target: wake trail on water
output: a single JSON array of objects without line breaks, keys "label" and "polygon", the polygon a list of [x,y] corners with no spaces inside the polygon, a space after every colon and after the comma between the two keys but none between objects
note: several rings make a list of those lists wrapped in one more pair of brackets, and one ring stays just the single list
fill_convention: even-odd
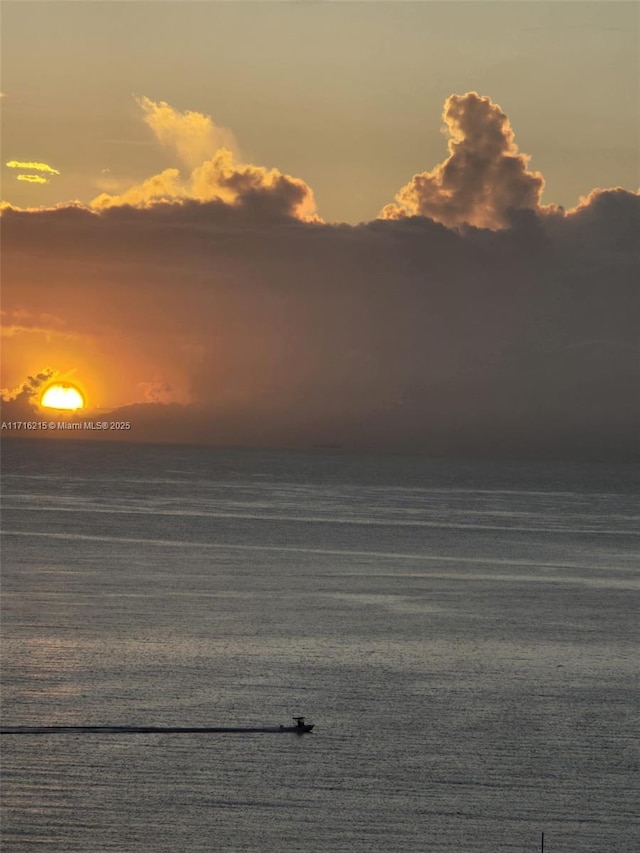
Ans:
[{"label": "wake trail on water", "polygon": [[82,725],[78,726],[18,726],[0,727],[0,735],[39,735],[62,734],[210,734],[233,733],[283,733],[287,732],[304,733],[296,726],[231,727],[195,727],[161,726],[98,725]]}]

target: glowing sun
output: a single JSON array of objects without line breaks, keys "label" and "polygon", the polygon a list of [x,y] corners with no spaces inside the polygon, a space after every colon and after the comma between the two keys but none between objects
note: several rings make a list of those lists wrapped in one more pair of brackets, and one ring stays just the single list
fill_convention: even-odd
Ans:
[{"label": "glowing sun", "polygon": [[74,386],[68,383],[56,383],[48,387],[44,392],[40,400],[40,404],[44,407],[65,410],[76,410],[84,407],[84,398],[80,391]]}]

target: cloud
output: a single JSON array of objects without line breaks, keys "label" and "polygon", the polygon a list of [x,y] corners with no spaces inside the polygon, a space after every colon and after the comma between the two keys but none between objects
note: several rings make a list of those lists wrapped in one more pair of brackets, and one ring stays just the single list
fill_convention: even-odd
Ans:
[{"label": "cloud", "polygon": [[86,344],[86,339],[76,333],[72,333],[67,330],[65,320],[56,315],[43,311],[30,312],[19,307],[12,310],[0,310],[0,337],[11,338],[22,335],[29,335],[42,338],[47,342],[61,342],[72,339],[80,344]]},{"label": "cloud", "polygon": [[119,195],[112,195],[104,192],[92,200],[91,206],[97,209],[103,209],[128,205],[136,207],[145,207],[160,201],[164,201],[186,197],[186,189],[182,181],[179,170],[170,168],[138,184],[134,185]]},{"label": "cloud", "polygon": [[[3,300],[8,328],[47,327],[42,310],[64,319],[65,361],[54,359],[60,335],[37,363],[72,364],[95,397],[101,380],[100,406],[133,423],[127,439],[284,446],[334,444],[357,449],[413,450],[436,453],[614,456],[632,453],[637,443],[637,420],[640,194],[619,188],[594,190],[569,211],[539,204],[543,178],[527,170],[505,116],[490,100],[470,94],[449,98],[445,112],[453,129],[449,160],[413,183],[388,216],[355,226],[326,224],[316,219],[312,193],[303,180],[243,162],[222,147],[194,167],[168,169],[117,196],[102,195],[90,209],[77,204],[30,211],[3,209]],[[7,338],[3,362],[24,364],[14,353],[32,352],[36,336],[16,333]],[[27,384],[21,402],[35,402]]]},{"label": "cloud", "polygon": [[49,180],[39,175],[33,175],[21,174],[17,176],[17,180],[27,182],[35,183],[40,184],[44,184],[49,183]]},{"label": "cloud", "polygon": [[12,401],[22,397],[31,398],[35,396],[40,388],[56,374],[51,368],[46,367],[33,376],[29,376],[16,388],[12,390],[6,389],[1,389],[0,394],[3,401]]},{"label": "cloud", "polygon": [[233,149],[238,148],[230,131],[216,127],[208,116],[194,112],[179,113],[164,102],[156,103],[147,98],[139,98],[138,102],[145,112],[145,119],[161,143],[172,149],[191,171],[184,178],[178,168],[171,168],[127,189],[119,195],[103,193],[92,200],[91,207],[98,210],[129,205],[136,207],[146,207],[162,202],[180,200],[215,201],[251,212],[255,216],[291,217],[306,221],[318,221],[313,193],[305,182],[274,169],[239,162]]},{"label": "cloud", "polygon": [[381,218],[394,219],[415,215],[425,216],[451,227],[467,224],[494,229],[509,226],[511,210],[537,209],[545,182],[540,173],[527,171],[529,156],[519,153],[509,120],[498,105],[474,92],[461,95],[451,95],[444,104],[443,119],[450,137],[448,144],[449,158],[431,171],[418,174],[396,194],[396,203],[387,205],[380,214]]},{"label": "cloud", "polygon": [[30,375],[15,388],[11,390],[7,388],[0,389],[0,398],[2,402],[2,420],[7,421],[25,421],[33,420],[37,398],[42,388],[57,372],[47,366],[35,375]]},{"label": "cloud", "polygon": [[[3,217],[4,304],[36,313],[44,303],[54,304],[70,333],[87,333],[121,354],[115,364],[96,351],[91,363],[101,365],[106,390],[128,380],[133,408],[116,410],[124,420],[137,419],[129,438],[217,443],[305,446],[326,443],[361,449],[408,449],[434,453],[542,453],[616,455],[630,452],[636,441],[637,329],[639,263],[636,227],[640,213],[640,196],[620,189],[594,192],[572,213],[521,210],[509,227],[495,231],[470,227],[453,230],[422,216],[378,221],[355,226],[300,222],[220,201],[179,200],[145,207],[112,207],[98,212],[75,207],[29,212],[5,210]],[[253,185],[233,187],[245,200]],[[177,399],[193,401],[187,405],[166,405]]]},{"label": "cloud", "polygon": [[543,219],[549,229],[561,229],[565,233],[565,238],[581,244],[584,250],[589,246],[597,245],[604,250],[628,252],[636,255],[640,250],[640,207],[639,202],[640,192],[633,193],[619,187],[611,189],[595,189],[574,208],[566,213],[552,208],[543,209]]},{"label": "cloud", "polygon": [[151,129],[159,142],[175,152],[183,164],[192,169],[211,157],[219,149],[224,148],[234,152],[238,151],[237,143],[231,130],[215,125],[210,117],[194,111],[179,112],[163,101],[157,103],[145,96],[135,99],[144,112],[144,120]]},{"label": "cloud", "polygon": [[27,169],[35,171],[41,171],[53,175],[60,175],[59,171],[44,163],[27,161],[21,161],[11,160],[6,163],[6,166],[10,168],[23,169]]},{"label": "cloud", "polygon": [[315,203],[312,191],[303,181],[281,173],[276,169],[267,170],[263,167],[237,164],[231,152],[222,149],[212,158],[194,170],[191,175],[189,187],[189,196],[201,201],[218,200],[258,212],[279,216],[288,216],[308,221],[317,220]]},{"label": "cloud", "polygon": [[185,182],[177,169],[169,169],[129,188],[119,195],[101,194],[92,200],[91,207],[97,210],[104,210],[128,205],[139,208],[146,208],[162,203],[173,201],[183,204],[190,201],[211,202],[243,210],[255,217],[288,217],[308,221],[318,221],[313,193],[303,181],[284,174],[275,169],[269,170],[262,167],[237,164],[230,152],[222,149],[212,158],[193,171]]},{"label": "cloud", "polygon": [[139,387],[142,393],[144,403],[151,403],[168,404],[173,401],[173,394],[174,390],[168,382],[160,380],[156,381],[144,382],[139,383]]}]

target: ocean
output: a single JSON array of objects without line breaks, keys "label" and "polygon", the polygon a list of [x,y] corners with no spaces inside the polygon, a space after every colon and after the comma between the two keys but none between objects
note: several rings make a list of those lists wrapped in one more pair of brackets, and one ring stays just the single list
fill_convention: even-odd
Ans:
[{"label": "ocean", "polygon": [[[334,448],[297,452],[9,439],[3,445],[2,577],[2,726],[43,728],[40,733],[2,734],[2,849],[8,853],[170,853],[284,853],[475,853],[538,852],[543,831],[545,853],[636,853],[640,850],[639,601],[637,501],[633,473],[622,464],[429,459],[415,456],[350,454]],[[312,734],[226,733],[45,732],[49,726],[191,727],[289,725],[294,714],[316,723]]]}]

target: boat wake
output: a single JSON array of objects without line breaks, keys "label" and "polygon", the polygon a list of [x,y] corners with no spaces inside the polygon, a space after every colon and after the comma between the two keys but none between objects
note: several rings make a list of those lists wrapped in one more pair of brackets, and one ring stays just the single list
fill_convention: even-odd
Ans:
[{"label": "boat wake", "polygon": [[291,732],[299,734],[310,733],[314,725],[303,723],[292,726],[234,727],[195,727],[161,726],[96,725],[52,726],[6,726],[0,727],[0,735],[41,735],[64,734],[114,734],[118,735],[137,734],[207,734],[230,733],[282,733]]}]

